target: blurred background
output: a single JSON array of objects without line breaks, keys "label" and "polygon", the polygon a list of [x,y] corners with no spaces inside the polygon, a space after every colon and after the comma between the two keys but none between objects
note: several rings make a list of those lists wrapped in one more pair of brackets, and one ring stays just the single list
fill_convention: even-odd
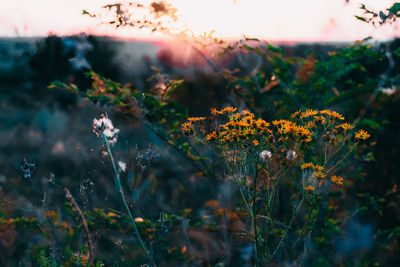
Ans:
[{"label": "blurred background", "polygon": [[[194,166],[175,148],[157,133],[169,123],[149,127],[141,116],[127,116],[113,105],[102,105],[88,100],[83,92],[92,87],[92,80],[84,73],[91,70],[109,79],[130,86],[144,94],[155,86],[151,78],[156,68],[169,77],[185,80],[167,102],[173,112],[188,116],[208,115],[211,107],[220,108],[233,103],[243,108],[250,107],[266,120],[282,118],[301,108],[334,108],[371,133],[372,137],[368,148],[347,163],[349,183],[339,201],[331,204],[339,207],[334,213],[322,212],[325,219],[333,217],[334,221],[317,222],[315,231],[323,240],[309,242],[307,249],[313,251],[301,262],[306,266],[399,266],[400,215],[398,194],[400,147],[400,101],[399,97],[400,67],[399,21],[372,25],[354,17],[364,15],[361,4],[378,12],[392,6],[396,1],[311,0],[278,2],[261,0],[171,1],[180,20],[173,28],[178,31],[188,28],[196,35],[215,30],[213,38],[225,40],[220,46],[230,48],[220,51],[218,43],[208,46],[144,28],[115,27],[113,11],[94,19],[91,14],[110,2],[106,1],[40,1],[16,0],[3,3],[0,12],[0,171],[0,245],[1,249],[0,262],[1,266],[36,266],[39,248],[63,246],[69,243],[76,248],[85,243],[79,230],[64,240],[57,240],[58,230],[50,236],[40,231],[38,225],[52,225],[45,214],[48,210],[56,211],[58,222],[78,223],[62,211],[65,200],[63,191],[47,182],[52,176],[60,185],[68,187],[84,211],[103,210],[102,216],[111,220],[114,212],[122,209],[113,187],[112,170],[104,156],[101,141],[92,131],[93,119],[107,113],[121,133],[115,147],[116,159],[126,161],[129,170],[123,177],[130,200],[138,207],[137,216],[156,221],[164,211],[185,218],[165,232],[163,237],[175,245],[165,245],[164,265],[183,264],[180,257],[165,251],[186,245],[186,232],[193,242],[191,252],[197,259],[188,265],[201,266],[251,266],[248,246],[241,241],[233,241],[230,248],[232,260],[227,263],[221,258],[228,246],[221,232],[201,228],[193,225],[210,212],[206,201],[220,199],[213,183]],[[125,252],[136,240],[117,230],[118,226],[103,226],[96,229],[96,249],[107,266],[139,266],[135,253]],[[218,74],[206,58],[212,58],[220,70],[241,69],[233,83],[243,89],[243,99],[236,98],[227,84],[227,76]],[[280,51],[269,49],[265,43],[250,43],[266,50],[265,58],[254,52],[229,47],[236,42],[243,43],[246,37],[263,39]],[[57,88],[47,88],[54,81],[79,86],[81,94]],[[21,223],[11,228],[9,218],[36,218],[34,223]],[[30,177],[26,176],[26,163],[34,163]],[[230,185],[222,183],[227,193],[231,192]],[[281,83],[271,83],[276,77]],[[284,263],[289,265],[294,263],[293,259]]]}]

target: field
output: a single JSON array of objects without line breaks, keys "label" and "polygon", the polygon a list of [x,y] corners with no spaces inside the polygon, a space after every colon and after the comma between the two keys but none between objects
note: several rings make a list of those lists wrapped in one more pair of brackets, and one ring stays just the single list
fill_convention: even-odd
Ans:
[{"label": "field", "polygon": [[[179,36],[174,39],[119,39],[82,34],[70,36],[52,35],[34,38],[0,38],[0,266],[399,266],[400,216],[399,166],[400,152],[400,40],[395,38],[385,41],[366,39],[350,43],[271,43],[254,37],[228,41],[208,36],[197,39]],[[392,19],[400,7],[395,4],[381,20]],[[125,28],[128,21],[121,21],[116,13],[116,24]],[[367,23],[376,23],[372,19],[360,18]],[[96,17],[87,10],[83,14]],[[161,26],[156,31],[166,32]]]}]

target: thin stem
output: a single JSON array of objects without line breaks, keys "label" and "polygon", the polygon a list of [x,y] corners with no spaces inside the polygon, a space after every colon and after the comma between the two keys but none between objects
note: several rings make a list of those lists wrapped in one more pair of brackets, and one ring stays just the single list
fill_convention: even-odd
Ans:
[{"label": "thin stem", "polygon": [[302,229],[300,234],[294,243],[292,249],[294,249],[299,241],[300,241],[302,237],[303,237],[307,227],[310,221],[310,220],[312,213],[312,209],[310,209],[305,223]]},{"label": "thin stem", "polygon": [[283,243],[283,242],[287,235],[289,230],[290,229],[299,210],[305,199],[305,197],[309,194],[307,193],[305,194],[304,194],[301,200],[297,206],[293,211],[293,214],[287,229],[285,230],[284,234],[281,239],[272,255],[271,259],[274,258],[274,257],[279,250]]},{"label": "thin stem", "polygon": [[256,216],[256,205],[257,185],[257,178],[258,172],[257,163],[255,162],[253,162],[253,168],[254,180],[253,186],[254,190],[253,195],[253,214],[252,218],[253,222],[253,231],[255,244],[256,262],[256,266],[259,266],[259,260],[258,245],[259,247],[258,240],[258,236]]},{"label": "thin stem", "polygon": [[[272,217],[274,210],[276,199],[278,188],[278,181],[277,181],[274,187],[271,198],[273,199],[267,201],[270,202],[271,202],[270,209],[269,217],[272,218]],[[266,229],[266,242],[268,241],[269,229],[269,228],[271,221],[268,221]]]},{"label": "thin stem", "polygon": [[238,187],[242,198],[249,213],[250,213],[251,217],[253,217],[253,214],[251,208],[249,206],[242,190],[240,182],[239,182],[234,174],[234,173],[225,157],[221,157],[224,159],[225,163],[233,178]]},{"label": "thin stem", "polygon": [[94,254],[92,241],[90,233],[88,226],[87,221],[82,211],[76,202],[75,199],[70,192],[68,188],[64,188],[65,195],[72,205],[74,210],[77,212],[82,225],[83,230],[85,235],[88,246],[88,250],[89,260],[90,264],[93,265],[94,258]]},{"label": "thin stem", "polygon": [[352,146],[351,146],[349,150],[347,152],[343,157],[343,158],[339,160],[336,164],[326,171],[326,174],[330,173],[333,170],[348,157],[354,148],[355,146],[356,145]]},{"label": "thin stem", "polygon": [[156,266],[156,264],[148,249],[147,249],[138,229],[132,214],[126,201],[125,197],[121,183],[120,177],[116,167],[115,162],[113,158],[109,144],[107,142],[106,137],[103,132],[103,142],[106,147],[107,151],[108,154],[111,160],[115,176],[114,177],[117,190],[119,193],[125,208],[130,218],[132,225],[134,228],[134,230],[142,248],[151,262]]}]

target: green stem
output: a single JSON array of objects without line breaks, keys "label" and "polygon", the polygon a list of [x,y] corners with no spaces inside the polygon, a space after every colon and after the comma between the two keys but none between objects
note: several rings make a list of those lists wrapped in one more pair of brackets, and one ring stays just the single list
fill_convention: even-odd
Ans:
[{"label": "green stem", "polygon": [[303,237],[310,220],[312,213],[312,209],[310,209],[305,223],[300,234],[294,243],[292,247],[292,249],[294,249],[299,241],[300,241],[302,237]]},{"label": "green stem", "polygon": [[253,195],[253,231],[255,244],[256,262],[256,266],[259,266],[259,259],[258,246],[259,248],[258,239],[257,223],[256,218],[256,205],[257,185],[257,177],[258,173],[257,164],[256,162],[253,162],[253,172],[254,176],[253,183],[254,190]]},{"label": "green stem", "polygon": [[156,266],[156,264],[148,249],[147,249],[138,229],[131,211],[130,210],[126,201],[125,197],[121,183],[120,177],[113,158],[109,144],[108,145],[106,137],[103,132],[103,142],[106,147],[107,151],[108,154],[111,160],[115,176],[115,182],[118,193],[119,193],[125,208],[130,218],[132,225],[142,248],[151,262]]},{"label": "green stem", "polygon": [[237,185],[238,188],[240,192],[242,198],[249,213],[250,213],[251,217],[253,217],[253,214],[251,208],[250,208],[242,189],[241,186],[240,182],[238,181],[236,176],[235,176],[233,171],[225,157],[221,157],[223,158],[226,165],[234,180]]},{"label": "green stem", "polygon": [[307,196],[307,192],[306,194],[304,194],[301,200],[295,209],[294,208],[293,214],[287,229],[285,230],[284,234],[281,239],[272,255],[271,259],[274,258],[274,257],[279,250],[283,243],[283,242],[287,235],[289,230],[290,229],[299,210],[304,201],[306,196]]}]

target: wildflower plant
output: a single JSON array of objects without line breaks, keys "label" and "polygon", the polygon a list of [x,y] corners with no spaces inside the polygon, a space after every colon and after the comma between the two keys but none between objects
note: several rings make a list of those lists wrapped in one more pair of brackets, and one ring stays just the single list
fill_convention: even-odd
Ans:
[{"label": "wildflower plant", "polygon": [[[331,187],[342,186],[344,178],[333,175],[343,161],[347,158],[360,142],[365,140],[370,136],[365,130],[359,130],[354,135],[354,126],[344,121],[344,117],[335,111],[327,110],[313,110],[309,109],[296,111],[289,119],[282,119],[269,122],[255,116],[252,112],[245,110],[238,112],[237,108],[227,107],[221,110],[211,109],[211,117],[189,117],[187,122],[182,123],[182,131],[198,142],[211,148],[224,163],[229,175],[236,185],[241,201],[239,209],[248,223],[248,229],[243,229],[241,236],[254,241],[254,245],[257,265],[272,261],[282,252],[287,253],[291,251],[309,230],[310,216],[315,215],[316,200]],[[277,208],[284,209],[285,202],[277,199],[283,190],[292,194],[285,197],[291,201],[292,210],[290,218],[279,212]],[[287,247],[289,236],[293,241],[291,248]],[[296,218],[301,214],[305,214],[301,221]],[[303,226],[299,225],[303,219]]]},{"label": "wildflower plant", "polygon": [[114,172],[114,177],[116,188],[120,196],[124,206],[129,216],[132,225],[136,234],[136,236],[143,250],[151,262],[156,265],[152,256],[150,252],[142,238],[132,213],[127,203],[122,186],[120,178],[120,173],[126,171],[126,164],[120,160],[117,164],[114,160],[113,155],[111,150],[111,146],[115,144],[117,140],[119,129],[114,127],[111,120],[106,116],[102,115],[100,119],[93,119],[93,132],[98,136],[102,138],[103,144],[105,147],[112,164]]}]

